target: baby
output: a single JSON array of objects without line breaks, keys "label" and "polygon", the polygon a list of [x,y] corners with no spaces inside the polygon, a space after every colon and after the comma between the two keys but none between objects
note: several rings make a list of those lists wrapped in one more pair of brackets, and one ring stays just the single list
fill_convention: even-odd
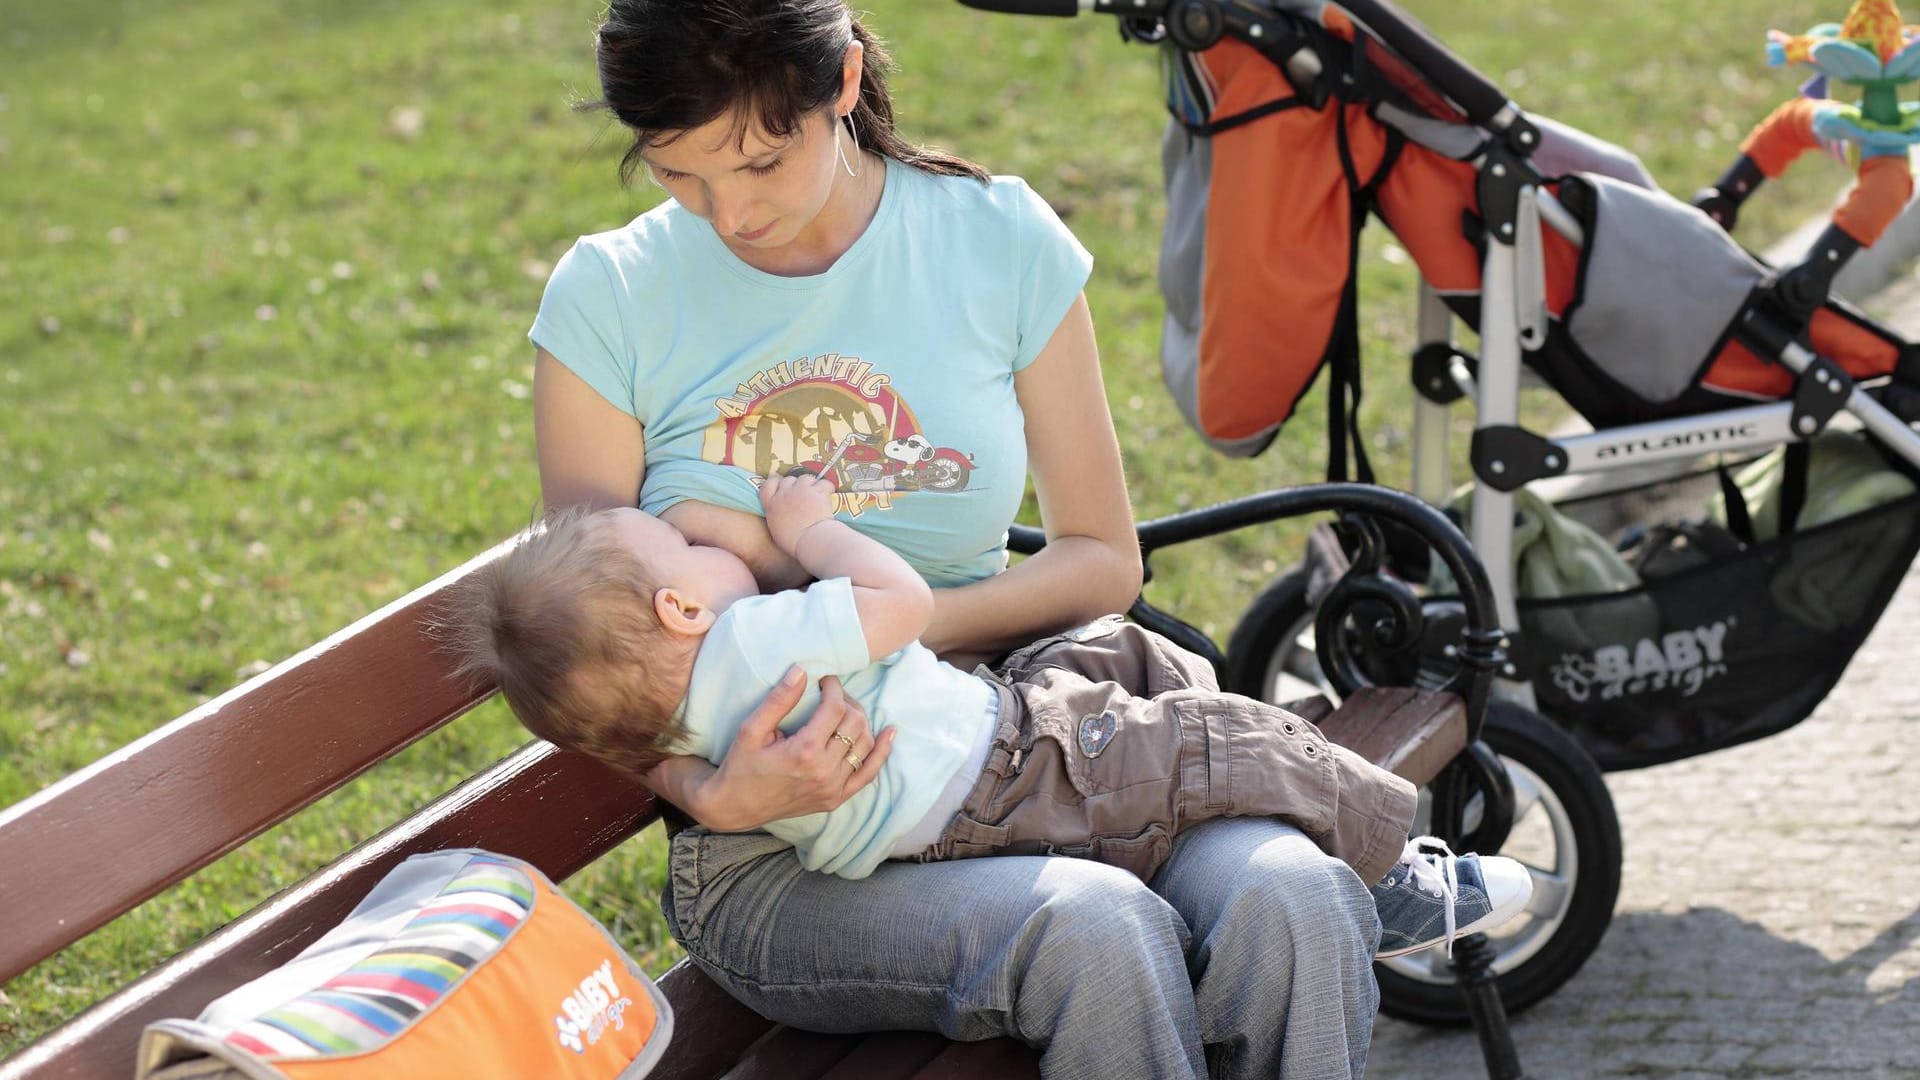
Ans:
[{"label": "baby", "polygon": [[[746,565],[724,549],[692,545],[671,525],[633,508],[552,514],[525,542],[466,582],[454,619],[467,672],[495,678],[513,711],[533,733],[640,777],[669,755],[691,754],[719,764],[750,713],[796,664],[813,680],[836,674],[876,732],[894,726],[892,750],[873,780],[833,811],[774,821],[765,830],[792,844],[805,868],[861,879],[887,859],[934,860],[1001,854],[1059,854],[1099,859],[1149,879],[1169,855],[1176,832],[1217,816],[1266,815],[1294,824],[1372,887],[1382,921],[1381,957],[1400,955],[1498,925],[1522,910],[1532,890],[1527,869],[1509,858],[1454,855],[1432,838],[1408,839],[1417,799],[1411,784],[1326,740],[1315,726],[1275,706],[1219,691],[1208,662],[1135,625],[1109,619],[1019,650],[994,671],[964,672],[940,661],[917,641],[934,609],[929,587],[900,556],[831,516],[832,485],[809,475],[766,478],[759,491],[772,540],[819,580],[808,588],[761,596]],[[797,729],[819,695],[812,688],[780,726]],[[862,766],[854,737],[835,731],[852,770]]]}]

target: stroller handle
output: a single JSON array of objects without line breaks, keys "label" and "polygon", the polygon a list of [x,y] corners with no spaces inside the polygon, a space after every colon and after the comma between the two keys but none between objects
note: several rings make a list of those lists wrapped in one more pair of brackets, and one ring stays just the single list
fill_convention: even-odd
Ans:
[{"label": "stroller handle", "polygon": [[[1441,92],[1460,106],[1472,123],[1500,132],[1519,115],[1506,96],[1492,81],[1479,73],[1439,42],[1425,27],[1388,0],[1337,0],[1337,4],[1430,80]],[[1071,17],[1085,12],[1147,18],[1204,13],[1189,10],[1224,7],[1224,0],[958,0],[962,5],[981,10],[1012,14]]]},{"label": "stroller handle", "polygon": [[1465,111],[1471,123],[1497,131],[1505,129],[1510,118],[1502,118],[1501,113],[1511,107],[1507,96],[1492,82],[1452,52],[1415,19],[1401,10],[1390,0],[1337,0],[1337,5],[1366,25],[1367,29],[1416,68]]},{"label": "stroller handle", "polygon": [[1157,16],[1163,14],[1169,5],[1168,0],[958,0],[962,5],[978,9],[1009,14],[1070,17],[1085,12],[1119,15]]}]

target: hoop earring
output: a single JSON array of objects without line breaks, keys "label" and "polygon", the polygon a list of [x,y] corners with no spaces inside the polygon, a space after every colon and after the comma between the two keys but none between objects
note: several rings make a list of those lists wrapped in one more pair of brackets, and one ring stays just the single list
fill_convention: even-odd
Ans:
[{"label": "hoop earring", "polygon": [[[847,156],[844,151],[844,145],[839,138],[840,124],[835,124],[836,149],[843,167],[850,177],[857,177],[858,173],[851,165]],[[845,126],[855,145],[855,157],[860,156],[861,152],[857,132],[851,120],[851,111],[840,118],[845,121]]]}]

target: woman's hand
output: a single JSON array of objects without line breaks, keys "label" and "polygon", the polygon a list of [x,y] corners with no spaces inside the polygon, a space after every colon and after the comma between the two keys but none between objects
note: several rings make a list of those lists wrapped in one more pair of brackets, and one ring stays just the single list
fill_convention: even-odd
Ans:
[{"label": "woman's hand", "polygon": [[[834,809],[877,776],[894,742],[891,728],[874,738],[863,710],[846,696],[837,678],[822,679],[822,698],[807,726],[788,736],[776,727],[801,699],[806,681],[797,667],[747,719],[720,769],[692,755],[669,757],[643,778],[647,786],[709,828],[732,831],[753,829],[775,819]],[[550,353],[536,351],[535,422],[543,498],[549,509],[580,505],[594,509],[637,505],[645,464],[644,431],[637,420],[613,406]],[[684,500],[660,514],[692,542],[727,548],[748,563],[764,591],[803,586],[811,579],[803,567],[775,545],[762,517]]]},{"label": "woman's hand", "polygon": [[874,738],[864,711],[833,675],[820,679],[821,699],[808,723],[790,735],[781,733],[776,726],[798,702],[805,688],[805,675],[796,666],[746,720],[718,770],[699,786],[693,805],[685,807],[700,823],[718,831],[740,831],[761,827],[769,821],[833,810],[877,776],[893,745],[895,731],[890,727]]}]

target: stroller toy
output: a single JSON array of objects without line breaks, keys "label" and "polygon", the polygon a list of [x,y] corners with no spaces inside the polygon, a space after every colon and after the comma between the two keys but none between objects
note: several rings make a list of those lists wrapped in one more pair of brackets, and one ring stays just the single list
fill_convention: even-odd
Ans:
[{"label": "stroller toy", "polygon": [[1858,107],[1830,101],[1819,108],[1814,127],[1821,137],[1859,143],[1866,155],[1902,155],[1914,140],[1916,105],[1899,103],[1896,90],[1920,76],[1920,47],[1914,44],[1920,28],[1904,26],[1893,0],[1856,3],[1843,24],[1820,24],[1801,36],[1770,30],[1767,54],[1769,65],[1806,64],[1821,73],[1812,97],[1821,97],[1828,80],[1858,85],[1862,95]]},{"label": "stroller toy", "polygon": [[[1813,250],[1822,256],[1802,265],[1799,281],[1791,273],[1783,285],[1790,303],[1809,311],[1823,297],[1833,274],[1817,271],[1834,269],[1860,248],[1872,245],[1906,204],[1913,186],[1907,159],[1909,148],[1920,141],[1920,103],[1901,103],[1899,88],[1920,79],[1920,27],[1904,25],[1894,0],[1856,0],[1843,23],[1822,23],[1799,35],[1770,30],[1767,51],[1769,66],[1805,65],[1816,70],[1800,97],[1781,105],[1748,135],[1734,164],[1715,185],[1696,196],[1694,204],[1731,230],[1743,201],[1766,180],[1781,175],[1805,151],[1823,146],[1846,151],[1857,160],[1857,185]],[[1836,83],[1858,88],[1858,104],[1849,104],[1829,97]]]}]

